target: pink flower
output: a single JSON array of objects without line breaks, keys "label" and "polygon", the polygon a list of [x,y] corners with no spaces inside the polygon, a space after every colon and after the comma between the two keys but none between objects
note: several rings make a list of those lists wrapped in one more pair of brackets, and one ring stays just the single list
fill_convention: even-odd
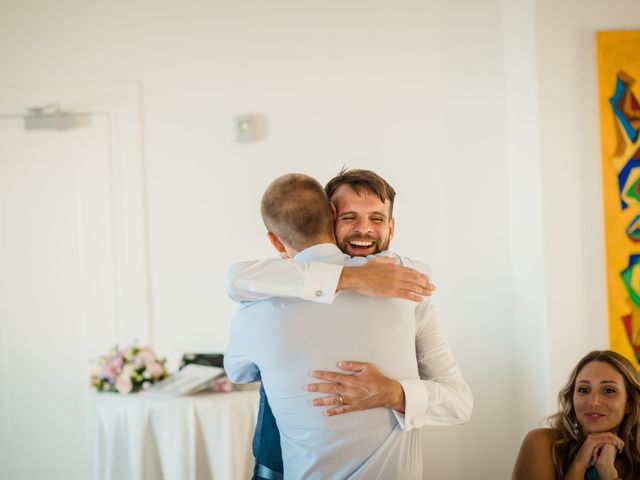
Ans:
[{"label": "pink flower", "polygon": [[140,350],[140,351],[137,358],[141,360],[144,365],[148,365],[156,360],[155,354],[150,350],[148,348],[144,348]]},{"label": "pink flower", "polygon": [[133,386],[131,379],[128,375],[122,374],[117,377],[115,384],[116,388],[120,394],[128,394],[132,390]]},{"label": "pink flower", "polygon": [[109,363],[108,363],[114,371],[119,372],[122,368],[124,361],[123,356],[119,355],[111,359]]},{"label": "pink flower", "polygon": [[140,351],[143,352],[150,354],[153,357],[157,356],[156,355],[154,349],[149,345],[148,345],[141,348]]},{"label": "pink flower", "polygon": [[160,378],[164,373],[164,369],[161,364],[160,364],[156,362],[151,362],[151,363],[147,365],[147,370],[149,374],[152,378]]},{"label": "pink flower", "polygon": [[102,377],[107,379],[111,382],[113,382],[117,376],[117,372],[111,364],[107,364],[103,366],[103,368],[101,374]]},{"label": "pink flower", "polygon": [[213,390],[218,392],[222,392],[227,393],[232,391],[232,385],[227,376],[226,375],[222,377],[214,380],[214,386]]}]

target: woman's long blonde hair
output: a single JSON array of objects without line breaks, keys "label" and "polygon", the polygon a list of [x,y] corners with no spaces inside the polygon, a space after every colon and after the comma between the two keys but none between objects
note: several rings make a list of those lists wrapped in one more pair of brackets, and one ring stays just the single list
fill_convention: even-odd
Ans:
[{"label": "woman's long blonde hair", "polygon": [[640,379],[638,373],[632,364],[625,357],[615,352],[607,350],[603,351],[592,351],[582,358],[572,372],[567,382],[558,395],[559,411],[549,418],[549,424],[559,433],[559,438],[553,445],[553,460],[558,478],[563,479],[586,438],[578,427],[573,401],[573,397],[577,374],[589,363],[595,361],[608,363],[620,373],[624,379],[627,394],[628,410],[623,419],[618,430],[617,435],[623,440],[625,444],[622,454],[624,471],[619,474],[626,478],[640,478]]}]

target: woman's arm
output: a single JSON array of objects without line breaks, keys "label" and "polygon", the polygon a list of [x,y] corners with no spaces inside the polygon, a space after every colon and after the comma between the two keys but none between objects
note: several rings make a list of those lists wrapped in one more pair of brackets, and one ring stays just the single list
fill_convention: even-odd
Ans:
[{"label": "woman's arm", "polygon": [[583,480],[586,471],[591,463],[595,463],[597,469],[601,480],[614,480],[618,478],[618,474],[614,464],[618,449],[622,449],[624,442],[613,433],[609,432],[590,433],[578,452],[569,469],[565,478],[567,480]]}]

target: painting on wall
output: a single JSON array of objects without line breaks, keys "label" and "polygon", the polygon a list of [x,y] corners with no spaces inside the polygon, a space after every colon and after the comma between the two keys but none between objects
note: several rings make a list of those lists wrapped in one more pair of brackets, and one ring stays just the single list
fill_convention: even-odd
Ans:
[{"label": "painting on wall", "polygon": [[640,369],[640,137],[640,31],[612,31],[598,33],[597,38],[600,116],[605,227],[610,344],[612,349],[626,356]]}]

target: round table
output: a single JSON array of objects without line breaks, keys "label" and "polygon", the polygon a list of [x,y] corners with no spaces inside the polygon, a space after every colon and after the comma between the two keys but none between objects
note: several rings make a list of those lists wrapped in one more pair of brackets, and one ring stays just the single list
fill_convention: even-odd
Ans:
[{"label": "round table", "polygon": [[94,454],[92,470],[94,480],[207,480],[246,479],[251,478],[253,467],[251,443],[255,426],[259,398],[257,390],[226,393],[203,393],[185,397],[161,398],[144,395],[124,395],[105,393],[96,393],[92,402],[94,423],[93,440],[93,450]]}]

